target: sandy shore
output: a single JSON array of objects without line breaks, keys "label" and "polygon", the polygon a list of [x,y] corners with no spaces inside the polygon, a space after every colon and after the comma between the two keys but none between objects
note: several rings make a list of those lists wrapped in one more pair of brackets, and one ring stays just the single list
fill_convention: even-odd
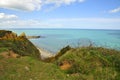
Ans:
[{"label": "sandy shore", "polygon": [[45,59],[46,58],[55,56],[55,54],[49,52],[41,48],[37,48],[39,47],[36,48],[40,51],[41,55],[41,59]]}]

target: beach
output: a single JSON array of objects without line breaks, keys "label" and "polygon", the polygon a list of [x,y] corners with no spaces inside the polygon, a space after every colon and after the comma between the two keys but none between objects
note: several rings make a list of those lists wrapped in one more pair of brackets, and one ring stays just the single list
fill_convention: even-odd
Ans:
[{"label": "beach", "polygon": [[56,55],[52,53],[45,50],[46,49],[38,48],[37,46],[38,51],[39,49],[41,59],[43,60],[47,58],[55,56]]}]

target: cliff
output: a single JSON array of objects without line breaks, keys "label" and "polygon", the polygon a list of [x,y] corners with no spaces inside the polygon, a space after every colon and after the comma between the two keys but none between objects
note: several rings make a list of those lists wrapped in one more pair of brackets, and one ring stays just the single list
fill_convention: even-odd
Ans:
[{"label": "cliff", "polygon": [[13,31],[10,31],[0,30],[0,39],[13,39],[17,37],[17,34],[12,32]]},{"label": "cliff", "polygon": [[1,51],[3,48],[8,51],[12,51],[20,55],[21,56],[31,56],[36,58],[40,58],[40,54],[38,49],[26,38],[25,34],[25,32],[23,36],[23,32],[20,36],[17,36],[17,34],[12,32],[13,31],[0,30],[0,47]]}]

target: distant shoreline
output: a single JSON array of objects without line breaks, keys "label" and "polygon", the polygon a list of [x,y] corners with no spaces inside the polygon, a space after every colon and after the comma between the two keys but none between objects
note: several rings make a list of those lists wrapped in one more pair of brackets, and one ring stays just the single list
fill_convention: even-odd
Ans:
[{"label": "distant shoreline", "polygon": [[[27,29],[32,30],[39,30],[37,29],[46,30],[46,29],[53,30],[120,30],[120,29],[91,29],[87,28],[89,29],[81,28],[8,28],[8,30],[29,30]],[[5,29],[6,31],[6,28],[0,28],[1,29]]]}]

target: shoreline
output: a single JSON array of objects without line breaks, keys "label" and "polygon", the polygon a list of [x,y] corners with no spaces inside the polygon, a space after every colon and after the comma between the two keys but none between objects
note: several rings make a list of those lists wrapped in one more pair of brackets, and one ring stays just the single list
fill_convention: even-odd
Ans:
[{"label": "shoreline", "polygon": [[42,48],[38,47],[36,48],[39,50],[41,59],[43,60],[50,57],[54,57],[55,55],[55,54],[48,51]]}]

